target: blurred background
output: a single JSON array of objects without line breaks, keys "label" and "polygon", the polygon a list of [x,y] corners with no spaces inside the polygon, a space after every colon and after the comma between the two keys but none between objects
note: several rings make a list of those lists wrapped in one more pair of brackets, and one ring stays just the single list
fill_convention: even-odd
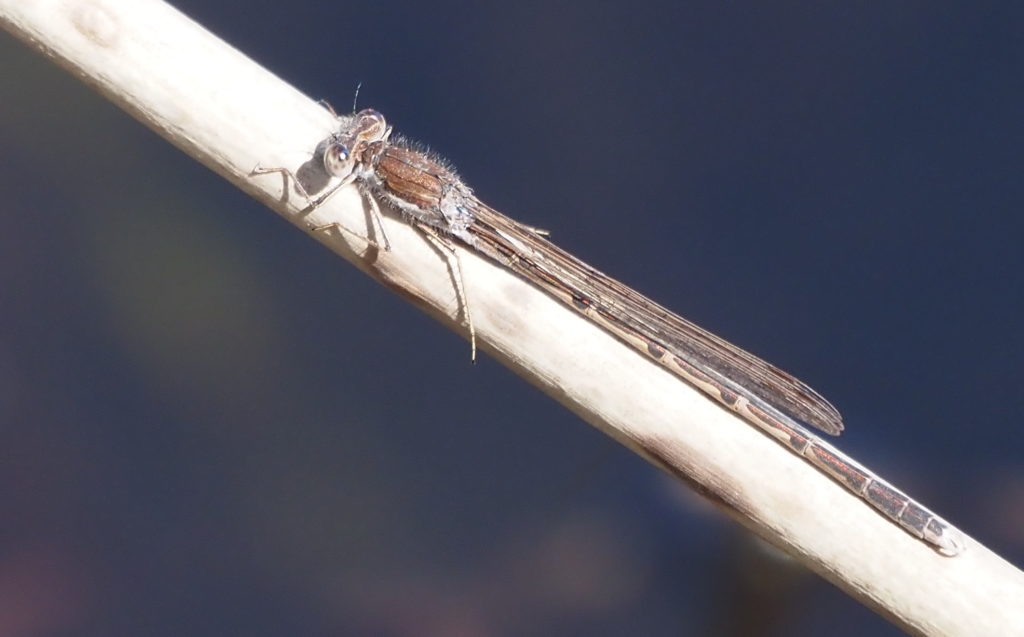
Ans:
[{"label": "blurred background", "polygon": [[[894,635],[900,632],[837,589],[765,547],[708,505],[486,357],[472,365],[467,343],[397,298],[4,33],[0,40],[0,187],[6,224],[0,240],[0,635],[761,635]],[[808,381],[843,410],[848,428],[838,445],[1019,566],[1024,563],[1024,436],[1021,432],[1024,292],[1023,7],[1018,3],[912,2],[837,6],[763,2],[499,3],[177,0],[174,5],[306,93],[346,110],[360,81],[360,106],[378,108],[402,131],[447,155],[484,200],[526,223],[549,228],[559,244],[674,310]]]}]

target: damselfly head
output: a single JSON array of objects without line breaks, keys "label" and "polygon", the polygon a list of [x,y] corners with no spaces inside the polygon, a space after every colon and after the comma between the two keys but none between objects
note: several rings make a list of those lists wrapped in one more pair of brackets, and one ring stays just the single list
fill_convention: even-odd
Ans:
[{"label": "damselfly head", "polygon": [[364,156],[366,149],[375,144],[381,145],[387,141],[391,133],[391,128],[382,114],[372,109],[364,109],[353,116],[350,125],[335,133],[328,139],[323,152],[324,169],[332,176],[343,179],[349,178],[357,169],[359,163],[366,160]]}]

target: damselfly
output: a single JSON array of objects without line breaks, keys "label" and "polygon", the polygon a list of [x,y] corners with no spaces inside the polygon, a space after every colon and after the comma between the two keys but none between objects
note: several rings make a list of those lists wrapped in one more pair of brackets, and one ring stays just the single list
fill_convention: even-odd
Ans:
[{"label": "damselfly", "polygon": [[[955,556],[966,548],[959,530],[809,431],[806,424],[834,436],[843,430],[841,415],[826,399],[801,381],[677,315],[590,266],[548,241],[543,232],[515,221],[481,202],[448,164],[438,156],[394,133],[382,114],[369,108],[351,117],[339,118],[342,127],[320,145],[325,171],[341,180],[339,185],[310,203],[315,208],[344,184],[355,183],[375,213],[381,233],[377,200],[381,200],[437,240],[456,240],[519,275],[756,426],[837,481],[914,536],[928,543],[943,555]],[[475,334],[456,260],[456,286],[475,346]],[[385,250],[390,246],[386,236],[382,234]]]}]

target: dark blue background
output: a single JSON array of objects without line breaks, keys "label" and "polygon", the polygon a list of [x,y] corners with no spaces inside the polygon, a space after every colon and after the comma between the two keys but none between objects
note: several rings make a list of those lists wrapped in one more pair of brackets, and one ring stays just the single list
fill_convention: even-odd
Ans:
[{"label": "dark blue background", "polygon": [[[465,342],[402,302],[26,48],[0,37],[0,184],[6,225],[0,236],[0,449],[0,633],[43,635],[679,635],[898,635],[898,631],[830,585],[761,549],[740,528],[487,358],[471,366]],[[483,199],[523,221],[549,228],[561,245],[681,313],[807,380],[843,410],[848,428],[839,445],[1017,564],[1024,562],[1024,444],[1021,416],[1024,162],[1024,14],[1019,3],[912,2],[831,7],[766,2],[463,4],[178,0],[176,6],[308,94],[346,108],[361,81],[360,105],[378,107],[402,131],[447,155]]]}]

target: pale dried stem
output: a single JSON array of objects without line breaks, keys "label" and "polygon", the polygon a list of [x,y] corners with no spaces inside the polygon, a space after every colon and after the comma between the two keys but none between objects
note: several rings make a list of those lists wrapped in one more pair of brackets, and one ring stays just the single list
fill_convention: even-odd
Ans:
[{"label": "pale dried stem", "polygon": [[[972,539],[961,557],[946,558],[917,541],[781,446],[524,281],[458,247],[468,297],[481,347],[594,425],[693,486],[743,524],[910,632],[933,635],[1008,635],[1024,633],[1024,575]],[[364,271],[409,298],[447,324],[465,333],[447,264],[421,234],[389,214],[383,217],[392,250],[371,250],[356,237],[369,232],[363,202],[350,187],[308,216],[297,214],[306,202],[278,176],[249,175],[255,166],[285,166],[312,176],[312,188],[323,187],[310,153],[336,124],[330,113],[164,3],[153,0],[0,0],[0,24],[96,89],[165,138],[302,228],[340,224],[352,232],[317,233],[317,238]]]}]

